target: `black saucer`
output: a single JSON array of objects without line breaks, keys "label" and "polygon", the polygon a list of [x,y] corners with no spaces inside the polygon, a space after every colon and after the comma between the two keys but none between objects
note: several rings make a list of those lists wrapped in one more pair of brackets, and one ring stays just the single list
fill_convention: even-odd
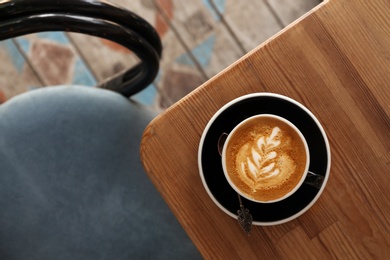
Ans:
[{"label": "black saucer", "polygon": [[238,99],[236,103],[230,102],[223,107],[215,114],[206,127],[200,142],[198,159],[200,174],[204,185],[212,200],[225,212],[236,219],[239,206],[238,195],[230,186],[225,178],[222,167],[221,160],[217,147],[218,140],[222,133],[228,133],[241,121],[251,116],[259,114],[274,114],[285,118],[294,124],[304,135],[309,147],[310,155],[310,163],[309,170],[320,175],[324,176],[325,179],[320,189],[304,184],[292,195],[283,201],[272,203],[256,203],[243,198],[243,203],[250,211],[253,217],[253,224],[258,225],[271,225],[283,223],[296,218],[310,208],[319,197],[326,184],[329,175],[330,165],[330,152],[326,135],[317,119],[307,108],[295,101],[287,97],[276,94],[268,93],[257,93],[244,96]]}]

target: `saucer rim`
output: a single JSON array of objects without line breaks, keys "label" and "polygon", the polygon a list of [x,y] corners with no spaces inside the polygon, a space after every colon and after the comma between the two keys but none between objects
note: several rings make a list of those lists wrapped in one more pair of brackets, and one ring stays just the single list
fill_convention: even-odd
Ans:
[{"label": "saucer rim", "polygon": [[261,97],[272,97],[282,99],[292,103],[300,108],[310,116],[316,124],[322,135],[324,139],[326,149],[327,157],[328,157],[324,179],[321,187],[313,199],[302,209],[298,212],[286,218],[275,221],[264,222],[260,221],[253,221],[253,225],[264,226],[269,226],[282,224],[292,220],[300,216],[310,209],[319,198],[322,194],[328,181],[330,175],[331,157],[329,141],[323,127],[315,115],[307,108],[302,104],[295,100],[289,97],[280,94],[268,92],[259,92],[244,95],[234,99],[230,101],[223,106],[211,117],[203,131],[199,144],[198,151],[198,168],[202,183],[205,189],[209,196],[216,205],[224,212],[232,218],[237,219],[238,215],[234,214],[228,210],[215,198],[207,184],[204,175],[202,164],[202,150],[205,138],[210,128],[214,122],[226,109],[239,102],[246,99]]}]

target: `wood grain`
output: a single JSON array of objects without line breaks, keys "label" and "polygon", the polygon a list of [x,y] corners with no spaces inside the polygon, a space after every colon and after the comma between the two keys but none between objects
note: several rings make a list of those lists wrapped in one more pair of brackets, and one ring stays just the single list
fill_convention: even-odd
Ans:
[{"label": "wood grain", "polygon": [[[216,258],[313,259],[390,259],[390,202],[388,189],[390,185],[389,173],[390,131],[390,18],[388,14],[390,2],[386,0],[368,1],[332,0],[325,2],[272,38],[259,46],[171,107],[153,121],[145,131],[141,146],[141,156],[146,171],[204,257],[212,259]],[[230,100],[245,94],[264,91],[284,94],[302,103],[315,114],[324,127],[330,142],[332,157],[331,175],[326,189],[316,204],[302,216],[288,223],[272,227],[254,227],[252,235],[248,238],[240,229],[235,220],[223,213],[211,200],[204,189],[199,176],[197,164],[197,154],[200,138],[205,126],[215,112]]]}]

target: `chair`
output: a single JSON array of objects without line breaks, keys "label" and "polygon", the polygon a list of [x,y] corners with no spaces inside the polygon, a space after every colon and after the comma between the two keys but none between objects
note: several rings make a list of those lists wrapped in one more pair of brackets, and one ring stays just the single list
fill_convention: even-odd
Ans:
[{"label": "chair", "polygon": [[127,99],[150,84],[158,72],[158,64],[162,49],[159,37],[148,23],[132,12],[105,2],[90,0],[68,0],[63,2],[46,0],[7,0],[0,3],[0,41],[30,33],[45,31],[71,31],[105,38],[116,42],[132,50],[140,59],[140,64],[101,83],[95,88],[79,86],[66,86],[46,87],[18,95],[0,106],[0,259],[199,259],[200,255],[142,169],[139,157],[139,146],[142,133],[147,124],[156,114]]}]

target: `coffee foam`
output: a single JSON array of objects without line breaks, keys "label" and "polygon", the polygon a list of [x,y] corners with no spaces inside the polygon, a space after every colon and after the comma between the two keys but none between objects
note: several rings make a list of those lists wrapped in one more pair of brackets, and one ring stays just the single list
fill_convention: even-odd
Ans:
[{"label": "coffee foam", "polygon": [[272,117],[258,117],[244,123],[233,135],[230,139],[226,152],[226,165],[229,176],[231,180],[239,190],[248,196],[259,201],[269,201],[278,199],[291,191],[300,181],[306,165],[306,156],[305,147],[299,135],[286,123]]}]

